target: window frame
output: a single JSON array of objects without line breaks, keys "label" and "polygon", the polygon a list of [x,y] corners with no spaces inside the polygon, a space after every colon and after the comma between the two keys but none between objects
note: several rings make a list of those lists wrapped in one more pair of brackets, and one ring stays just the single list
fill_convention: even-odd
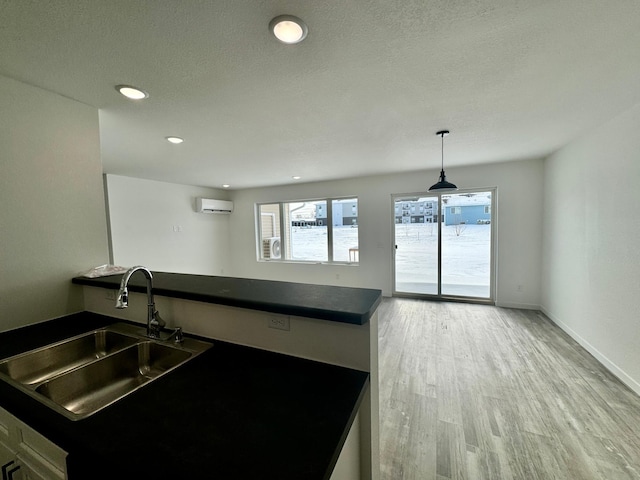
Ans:
[{"label": "window frame", "polygon": [[[334,260],[334,245],[333,202],[346,200],[355,201],[356,217],[356,223],[352,225],[357,229],[357,247],[359,250],[359,213],[360,209],[358,195],[340,196],[322,197],[302,200],[272,201],[259,202],[255,203],[256,253],[258,262],[271,262],[305,264],[316,264],[347,265],[357,266],[360,262],[359,255],[354,256],[354,261],[348,260]],[[314,203],[317,202],[325,202],[326,222],[318,222],[317,226],[327,227],[327,260],[320,260],[306,259],[302,260],[287,258],[290,254],[289,247],[291,225],[288,229],[285,221],[288,217],[285,211],[285,206],[294,203]],[[281,252],[280,258],[265,258],[262,243],[264,242],[261,217],[263,213],[261,207],[267,205],[278,205],[278,211]]]}]

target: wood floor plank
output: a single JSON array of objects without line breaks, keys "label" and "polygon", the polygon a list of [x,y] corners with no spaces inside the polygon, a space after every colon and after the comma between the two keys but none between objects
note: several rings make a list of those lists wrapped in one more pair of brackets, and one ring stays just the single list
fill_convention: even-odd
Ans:
[{"label": "wood floor plank", "polygon": [[464,480],[469,479],[466,458],[467,457],[463,431],[461,425],[440,420],[437,422],[436,465],[436,472],[439,476],[453,480]]},{"label": "wood floor plank", "polygon": [[406,452],[412,455],[407,455],[405,465],[405,479],[420,480],[435,480],[437,459],[436,457],[437,445],[436,430],[437,432],[437,420],[436,415],[437,407],[435,398],[426,396],[414,395],[414,401],[413,410],[418,421],[411,420],[411,428],[409,434],[409,445],[414,447]]},{"label": "wood floor plank", "polygon": [[477,305],[393,298],[384,298],[379,311],[381,472],[383,480],[446,480],[459,479],[482,480],[619,480],[640,480],[640,398],[605,369],[597,360],[539,312]]}]

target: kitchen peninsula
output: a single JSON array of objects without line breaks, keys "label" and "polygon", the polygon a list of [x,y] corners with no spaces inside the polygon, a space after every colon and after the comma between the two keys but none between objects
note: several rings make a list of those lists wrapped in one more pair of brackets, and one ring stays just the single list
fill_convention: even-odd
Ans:
[{"label": "kitchen peninsula", "polygon": [[[207,479],[206,470],[223,478],[377,479],[379,475],[377,360],[377,309],[381,294],[378,290],[309,285],[269,281],[153,272],[157,308],[170,327],[181,326],[186,333],[213,339],[213,348],[166,377],[85,420],[71,422],[30,401],[14,398],[2,405],[70,453],[67,460],[70,480],[75,472],[85,472],[95,462],[115,461],[126,471],[167,479],[172,472],[188,476],[185,467]],[[131,277],[129,310],[115,310],[114,299],[121,275],[94,279],[77,277],[72,282],[83,286],[87,312],[73,316],[75,328],[95,328],[92,323],[111,322],[118,318],[141,323],[146,319],[146,296],[144,278]],[[47,321],[42,328],[58,333]],[[7,334],[17,335],[20,330],[2,334],[1,343]],[[130,458],[122,454],[131,447]]]}]

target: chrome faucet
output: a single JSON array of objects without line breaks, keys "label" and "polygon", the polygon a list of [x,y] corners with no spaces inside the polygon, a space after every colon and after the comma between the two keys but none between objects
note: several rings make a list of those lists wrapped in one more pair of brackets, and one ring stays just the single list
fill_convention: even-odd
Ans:
[{"label": "chrome faucet", "polygon": [[153,277],[151,271],[143,266],[134,266],[125,273],[122,278],[116,302],[116,308],[123,309],[128,307],[128,298],[129,294],[127,288],[131,275],[137,271],[141,271],[145,276],[147,281],[147,301],[148,305],[147,326],[147,336],[150,338],[161,339],[160,333],[166,323],[164,322],[155,308],[155,304],[152,290],[153,286],[152,283]]}]

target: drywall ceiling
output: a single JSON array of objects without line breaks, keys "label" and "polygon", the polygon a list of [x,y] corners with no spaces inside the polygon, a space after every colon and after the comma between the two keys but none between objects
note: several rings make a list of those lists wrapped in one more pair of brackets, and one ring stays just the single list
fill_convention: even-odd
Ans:
[{"label": "drywall ceiling", "polygon": [[[373,174],[440,168],[440,139],[434,132],[447,127],[453,134],[445,139],[445,167],[533,158],[548,155],[588,129],[601,124],[640,101],[640,3],[636,0],[377,0],[286,0],[145,0],[1,0],[0,5],[0,74],[99,107],[104,172],[215,188],[226,182],[234,188],[288,184],[298,174],[303,182]],[[308,39],[297,45],[282,45],[268,31],[268,22],[280,13],[302,17],[309,27]],[[147,90],[151,97],[138,103],[127,100],[114,90],[116,84],[132,84]],[[183,145],[170,145],[164,138],[170,134],[185,138]]]}]

